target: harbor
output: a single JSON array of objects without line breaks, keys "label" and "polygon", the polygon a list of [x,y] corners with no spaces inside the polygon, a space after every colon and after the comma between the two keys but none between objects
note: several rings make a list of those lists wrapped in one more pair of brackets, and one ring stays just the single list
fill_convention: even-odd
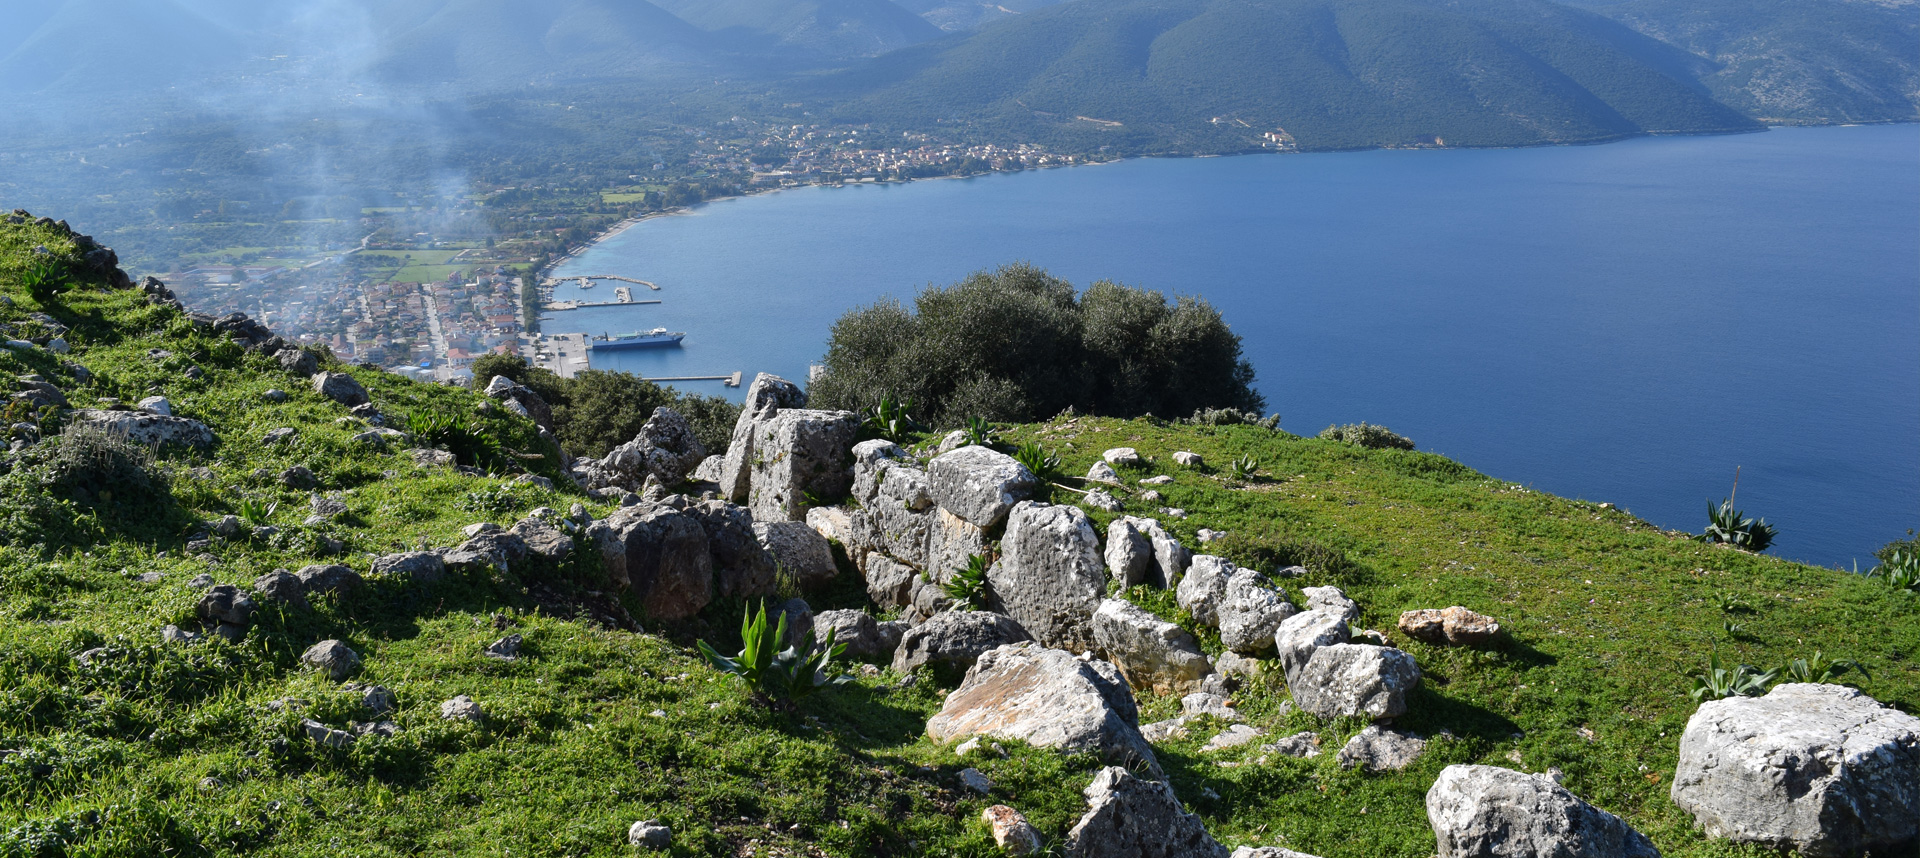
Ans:
[{"label": "harbor", "polygon": [[[533,365],[553,372],[561,378],[571,379],[584,370],[594,369],[592,358],[595,340],[600,336],[583,333],[535,334],[525,356]],[[635,373],[648,381],[659,383],[718,381],[728,388],[738,388],[742,382],[743,372],[735,371],[728,374],[710,375],[654,376]]]}]

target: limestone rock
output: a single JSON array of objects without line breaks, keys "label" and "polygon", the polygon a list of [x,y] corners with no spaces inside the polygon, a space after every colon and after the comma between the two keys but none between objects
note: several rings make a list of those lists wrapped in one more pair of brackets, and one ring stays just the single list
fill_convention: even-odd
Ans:
[{"label": "limestone rock", "polygon": [[1493,618],[1474,612],[1462,606],[1453,606],[1443,609],[1424,609],[1404,612],[1398,620],[1398,628],[1413,638],[1430,644],[1464,646],[1481,644],[1497,636],[1501,627]]},{"label": "limestone rock", "polygon": [[1377,725],[1370,725],[1350,739],[1336,755],[1336,760],[1342,768],[1360,767],[1371,772],[1402,770],[1417,760],[1426,750],[1426,739]]},{"label": "limestone rock", "polygon": [[927,527],[926,570],[930,576],[942,583],[950,582],[955,572],[966,568],[972,555],[988,556],[990,541],[985,530],[942,508],[934,507],[927,514]]},{"label": "limestone rock", "polygon": [[313,376],[318,370],[318,361],[312,353],[300,348],[283,349],[274,355],[275,359],[283,370],[289,373],[303,378]]},{"label": "limestone rock", "polygon": [[1032,640],[1027,631],[1008,616],[982,611],[947,611],[935,615],[923,623],[904,632],[893,658],[892,667],[896,672],[907,673],[926,664],[957,672],[972,668],[983,654],[1005,645]]},{"label": "limestone rock", "polygon": [[751,483],[750,468],[756,455],[755,436],[762,423],[769,420],[783,408],[804,408],[808,397],[798,386],[782,378],[761,372],[749,386],[740,416],[736,420],[729,446],[717,476],[720,498],[736,503],[747,502]]},{"label": "limestone rock", "polygon": [[1282,592],[1263,576],[1251,570],[1237,568],[1229,578],[1217,611],[1222,642],[1230,651],[1255,655],[1268,655],[1274,651],[1274,636],[1283,621],[1297,612],[1296,608],[1286,600]]},{"label": "limestone rock", "polygon": [[946,742],[977,735],[1025,741],[1036,746],[1101,754],[1107,761],[1121,765],[1144,765],[1158,778],[1161,772],[1150,747],[1138,732],[1138,712],[1133,698],[1118,670],[1108,663],[1028,642],[1005,645],[981,655],[959,688],[947,696],[943,709],[928,721],[927,732],[935,741]]},{"label": "limestone rock", "polygon": [[1115,765],[1102,770],[1085,791],[1090,809],[1069,832],[1066,852],[1077,858],[1228,858],[1228,850],[1209,835],[1199,818],[1185,811],[1167,784],[1142,779]]},{"label": "limestone rock", "polygon": [[1412,656],[1398,649],[1354,644],[1334,644],[1315,649],[1309,661],[1287,682],[1294,701],[1300,708],[1322,718],[1354,717],[1361,716],[1377,719],[1393,718],[1405,713],[1410,695],[1420,684],[1420,672]]},{"label": "limestone rock", "polygon": [[283,569],[276,569],[255,579],[251,588],[265,599],[284,602],[297,607],[306,607],[305,589],[300,580],[288,571]]},{"label": "limestone rock", "polygon": [[679,412],[666,406],[658,406],[633,439],[613,449],[600,461],[603,467],[626,475],[641,485],[649,474],[665,485],[675,485],[684,480],[706,456],[706,450],[697,438],[691,425]]},{"label": "limestone rock", "polygon": [[1010,807],[1003,805],[993,805],[982,811],[982,820],[989,825],[996,844],[1003,853],[1010,856],[1024,856],[1038,854],[1044,847],[1039,833],[1022,814]]},{"label": "limestone rock", "polygon": [[824,538],[832,542],[838,542],[848,550],[849,558],[858,562],[858,557],[850,544],[853,538],[850,512],[845,507],[811,507],[807,512],[805,522]]},{"label": "limestone rock", "polygon": [[527,417],[544,430],[552,430],[554,426],[551,407],[538,393],[503,376],[495,376],[491,379],[484,392],[489,397],[502,402],[508,409]]},{"label": "limestone rock", "polygon": [[317,721],[310,719],[303,719],[300,723],[303,734],[316,743],[322,745],[335,748],[344,748],[353,743],[356,737],[351,733],[331,728]]},{"label": "limestone rock", "polygon": [[306,594],[314,595],[348,591],[361,585],[363,578],[348,567],[340,565],[326,565],[316,564],[303,567],[296,574]]},{"label": "limestone rock", "polygon": [[1093,463],[1084,479],[1089,482],[1094,482],[1112,485],[1120,485],[1120,479],[1113,467],[1104,461]]},{"label": "limestone rock", "polygon": [[1106,450],[1102,453],[1102,458],[1106,463],[1118,467],[1137,467],[1145,464],[1145,461],[1133,447],[1120,447]]},{"label": "limestone rock", "polygon": [[1497,767],[1476,765],[1452,765],[1443,770],[1425,796],[1428,818],[1437,838],[1438,858],[1658,858],[1659,853],[1646,838],[1614,815],[1588,805],[1545,774],[1527,774]]},{"label": "limestone rock", "polygon": [[515,524],[509,533],[520,538],[531,555],[556,563],[565,559],[574,549],[574,539],[540,517],[531,516]]},{"label": "limestone rock", "polygon": [[725,460],[725,455],[709,455],[696,466],[690,478],[697,482],[717,484],[723,468]]},{"label": "limestone rock", "polygon": [[1203,457],[1196,453],[1188,451],[1178,451],[1173,454],[1173,458],[1175,462],[1184,467],[1191,468],[1200,468],[1204,466],[1204,462]]},{"label": "limestone rock", "polygon": [[1325,646],[1348,643],[1350,631],[1343,616],[1339,611],[1314,609],[1293,615],[1282,622],[1276,631],[1275,640],[1277,655],[1286,676],[1293,677],[1303,668],[1316,650]]},{"label": "limestone rock", "polygon": [[1240,722],[1245,720],[1243,715],[1230,706],[1226,697],[1218,693],[1210,691],[1197,691],[1184,695],[1181,699],[1183,717],[1193,718],[1207,716],[1230,722]]},{"label": "limestone rock", "polygon": [[857,443],[852,449],[853,463],[852,497],[862,505],[871,505],[886,477],[886,471],[906,457],[906,452],[892,442],[880,438]]},{"label": "limestone rock", "polygon": [[442,720],[476,723],[484,722],[487,718],[483,708],[467,695],[459,695],[441,703],[440,713]]},{"label": "limestone rock", "polygon": [[518,536],[495,528],[491,530],[476,533],[460,545],[442,552],[443,563],[451,570],[474,572],[493,570],[510,571],[513,564],[525,558],[528,552],[526,545]]},{"label": "limestone rock", "polygon": [[1759,698],[1736,697],[1703,703],[1689,720],[1680,742],[1680,761],[1669,793],[1709,836],[1794,851],[1815,858],[1875,852],[1920,840],[1920,719],[1882,704],[1857,690],[1837,685],[1783,683]]},{"label": "limestone rock", "polygon": [[762,522],[753,524],[754,533],[759,542],[774,559],[779,568],[803,589],[815,587],[831,580],[838,573],[828,541],[804,522],[792,521]]},{"label": "limestone rock", "polygon": [[1109,512],[1120,512],[1125,508],[1121,502],[1106,491],[1096,489],[1088,492],[1081,498],[1081,503],[1089,508]]},{"label": "limestone rock", "polygon": [[685,511],[697,519],[706,533],[716,594],[721,597],[752,597],[770,595],[776,588],[776,559],[762,543],[757,533],[752,515],[745,509],[721,500],[710,500],[693,505]]},{"label": "limestone rock", "polygon": [[749,478],[748,507],[758,521],[803,521],[810,497],[828,501],[837,500],[849,491],[852,473],[844,466],[859,426],[859,418],[851,412],[785,408],[757,425],[753,441],[754,455],[748,464]]},{"label": "limestone rock", "polygon": [[933,500],[943,508],[979,527],[990,529],[1000,524],[1018,503],[1031,496],[1038,483],[1037,479],[1026,467],[1010,456],[981,446],[966,446],[936,457],[930,462],[927,471]]},{"label": "limestone rock", "polygon": [[913,587],[918,579],[918,573],[913,568],[896,562],[884,556],[874,554],[867,557],[864,571],[869,596],[875,604],[884,609],[900,608],[910,604]]},{"label": "limestone rock", "polygon": [[325,673],[334,681],[344,680],[359,668],[361,661],[360,656],[340,641],[329,639],[320,642],[307,649],[302,655],[300,660],[303,666]]},{"label": "limestone rock", "polygon": [[198,420],[140,412],[79,409],[69,415],[70,423],[92,425],[139,445],[178,445],[204,449],[212,446],[216,439],[214,432]]},{"label": "limestone rock", "polygon": [[846,657],[862,660],[872,659],[890,652],[884,648],[878,624],[871,615],[859,610],[830,610],[817,614],[813,619],[813,627],[818,639],[823,643],[829,631],[834,634],[836,643],[847,644]]},{"label": "limestone rock", "polygon": [[1176,589],[1177,603],[1192,615],[1197,622],[1213,627],[1219,624],[1218,605],[1225,598],[1228,581],[1238,568],[1223,558],[1210,555],[1195,555]]},{"label": "limestone rock", "polygon": [[601,552],[603,567],[611,579],[639,594],[649,616],[661,619],[683,619],[695,615],[712,600],[713,570],[709,539],[699,517],[665,506],[648,507],[625,507],[589,527],[594,541]]},{"label": "limestone rock", "polygon": [[439,553],[423,552],[405,552],[383,556],[372,562],[370,574],[400,576],[422,583],[437,581],[445,577],[446,563]]},{"label": "limestone rock", "polygon": [[1317,735],[1309,731],[1303,731],[1286,737],[1262,747],[1262,752],[1275,753],[1302,759],[1317,756],[1319,752],[1319,740]]},{"label": "limestone rock", "polygon": [[345,373],[323,372],[313,376],[313,388],[315,392],[349,408],[366,404],[370,401],[367,391],[356,379]]},{"label": "limestone rock", "polygon": [[1345,621],[1351,623],[1360,617],[1360,607],[1337,587],[1325,586],[1303,588],[1302,593],[1306,596],[1308,610],[1333,609],[1340,613]]},{"label": "limestone rock", "polygon": [[1134,688],[1153,691],[1159,694],[1184,693],[1197,689],[1201,679],[1212,671],[1212,667],[1192,635],[1179,627],[1123,600],[1108,599],[1101,603],[1093,618],[1095,649],[1118,668]]},{"label": "limestone rock", "polygon": [[196,605],[196,615],[205,622],[245,628],[257,606],[249,597],[231,585],[216,585],[211,587]]},{"label": "limestone rock", "polygon": [[628,832],[628,841],[630,846],[639,847],[655,850],[665,850],[671,847],[672,840],[672,832],[670,827],[657,820],[646,820],[633,823]]},{"label": "limestone rock", "polygon": [[1265,735],[1265,731],[1243,724],[1235,724],[1217,734],[1200,748],[1202,753],[1211,753],[1243,746]]},{"label": "limestone rock", "polygon": [[[1000,560],[989,569],[987,576],[999,605],[1037,640],[1046,645],[1081,652],[1093,647],[1092,617],[1105,593],[1105,570],[1099,554],[1098,538],[1086,514],[1076,508],[1022,501],[1008,515]],[[951,455],[959,455],[972,448],[964,448]]]}]

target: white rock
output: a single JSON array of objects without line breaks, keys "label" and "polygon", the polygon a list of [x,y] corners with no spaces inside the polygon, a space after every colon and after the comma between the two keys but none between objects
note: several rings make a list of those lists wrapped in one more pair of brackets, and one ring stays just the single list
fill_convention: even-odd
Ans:
[{"label": "white rock", "polygon": [[930,462],[927,471],[933,498],[941,507],[982,528],[991,528],[1000,524],[1019,502],[1031,496],[1038,483],[1037,478],[1024,466],[1010,456],[981,446],[966,446],[938,456]]},{"label": "white rock", "polygon": [[1160,769],[1152,751],[1138,731],[1138,712],[1133,697],[1118,670],[1104,660],[1080,658],[1030,642],[1002,646],[981,655],[960,687],[948,695],[941,710],[928,721],[927,734],[938,743],[979,735],[1077,752],[1094,752],[1117,764],[1142,765],[1159,777]]},{"label": "white rock", "polygon": [[1304,666],[1318,648],[1330,645],[1347,643],[1350,638],[1350,630],[1342,614],[1335,610],[1309,610],[1294,615],[1281,622],[1275,633],[1276,654],[1286,675],[1291,678]]},{"label": "white rock", "polygon": [[1188,451],[1178,451],[1173,454],[1174,461],[1184,467],[1193,468],[1199,468],[1203,466],[1204,462],[1203,458],[1198,454]]},{"label": "white rock", "polygon": [[1161,694],[1194,691],[1206,675],[1214,671],[1192,635],[1179,627],[1123,600],[1110,599],[1102,601],[1092,620],[1096,650],[1120,669],[1134,688]]},{"label": "white rock", "polygon": [[1012,509],[1001,544],[1002,556],[987,572],[994,594],[1009,615],[1041,643],[1082,653],[1094,645],[1092,618],[1105,593],[1105,570],[1099,553],[1098,538],[1086,514],[1073,507],[1022,502]]},{"label": "white rock", "polygon": [[1067,854],[1083,858],[1226,858],[1229,852],[1209,835],[1199,818],[1185,811],[1167,784],[1140,779],[1121,767],[1104,768],[1085,791],[1090,808],[1068,834]]},{"label": "white rock", "polygon": [[1429,822],[1436,835],[1438,858],[1525,858],[1559,856],[1589,858],[1659,858],[1654,845],[1620,819],[1584,802],[1546,775],[1528,774],[1491,766],[1455,765],[1445,768],[1425,796]]},{"label": "white rock", "polygon": [[1132,467],[1144,464],[1144,460],[1133,447],[1120,447],[1106,450],[1102,453],[1102,458],[1106,463],[1118,467]]},{"label": "white rock", "polygon": [[1295,703],[1303,710],[1322,718],[1365,717],[1377,720],[1397,717],[1407,711],[1408,699],[1420,683],[1420,672],[1413,657],[1398,649],[1354,644],[1335,644],[1316,649],[1306,665],[1289,678],[1289,688]]},{"label": "white rock", "polygon": [[1283,621],[1297,613],[1297,609],[1285,599],[1284,594],[1267,579],[1252,570],[1236,569],[1229,578],[1217,610],[1218,621],[1223,645],[1233,652],[1256,655],[1271,655],[1274,650],[1274,636]]},{"label": "white rock", "polygon": [[1115,485],[1120,485],[1120,478],[1112,466],[1103,461],[1093,463],[1085,477],[1086,481]]},{"label": "white rock", "polygon": [[1195,555],[1176,589],[1176,598],[1180,607],[1188,611],[1196,621],[1208,626],[1219,625],[1218,605],[1225,598],[1228,581],[1238,568],[1223,558],[1210,555]]}]

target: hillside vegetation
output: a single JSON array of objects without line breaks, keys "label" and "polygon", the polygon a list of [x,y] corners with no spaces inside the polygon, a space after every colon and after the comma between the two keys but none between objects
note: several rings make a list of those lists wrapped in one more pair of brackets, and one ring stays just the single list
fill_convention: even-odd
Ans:
[{"label": "hillside vegetation", "polygon": [[[874,667],[779,713],[693,655],[696,638],[732,648],[742,602],[722,598],[689,622],[657,622],[604,578],[594,552],[423,581],[370,571],[370,556],[423,546],[453,546],[476,521],[510,525],[542,506],[605,517],[614,507],[573,490],[547,458],[533,424],[464,389],[418,384],[371,368],[322,366],[358,378],[382,415],[450,414],[499,446],[469,470],[426,464],[401,448],[352,440],[369,428],[307,382],[135,289],[115,289],[64,227],[17,217],[0,223],[0,322],[10,330],[0,366],[59,388],[74,407],[159,394],[218,436],[212,447],[90,457],[63,409],[11,405],[14,439],[0,495],[0,856],[273,855],[628,855],[627,826],[656,817],[674,828],[672,855],[991,855],[980,812],[991,803],[1015,805],[1056,842],[1078,818],[1098,760],[1002,743],[1008,754],[959,757],[923,733],[946,689]],[[1677,858],[1762,855],[1707,841],[1667,798],[1679,732],[1693,708],[1686,674],[1720,657],[1769,667],[1819,650],[1866,664],[1865,691],[1909,711],[1920,704],[1920,604],[1878,581],[1698,543],[1598,504],[1541,494],[1417,450],[1369,449],[1259,427],[1063,416],[1048,422],[1000,426],[1004,442],[1036,441],[1080,474],[1109,447],[1134,446],[1148,461],[1124,477],[1170,476],[1160,504],[1121,490],[1130,513],[1185,508],[1165,524],[1190,547],[1203,527],[1228,534],[1205,549],[1262,571],[1300,562],[1309,571],[1283,586],[1339,585],[1362,606],[1361,625],[1391,632],[1400,610],[1462,604],[1497,617],[1509,633],[1491,649],[1442,649],[1396,638],[1428,677],[1401,726],[1439,738],[1411,769],[1379,775],[1343,770],[1329,754],[1261,761],[1253,747],[1201,755],[1206,723],[1156,749],[1177,793],[1224,844],[1281,844],[1327,858],[1425,858],[1435,849],[1421,798],[1444,765],[1475,761],[1533,771],[1559,770],[1572,791],[1629,821]],[[307,606],[263,600],[241,641],[163,642],[163,627],[199,630],[194,608],[211,582],[247,588],[270,569],[339,562],[365,577],[359,588],[313,596]],[[363,661],[352,682],[392,691],[391,723],[339,748],[316,740],[303,720],[343,731],[372,721],[360,691],[299,667],[301,652],[322,639],[343,640]],[[1312,731],[1330,752],[1363,726],[1282,712],[1285,685],[1265,680],[1237,694],[1239,711],[1268,732]],[[869,606],[856,572],[804,594],[815,609]],[[222,516],[246,513],[279,532],[201,540]],[[108,459],[145,476],[146,487],[84,483]],[[1163,592],[1135,590],[1129,597],[1204,634]],[[462,694],[486,710],[482,723],[443,720],[440,705]],[[27,288],[47,258],[71,276],[62,292]],[[1177,714],[1179,700],[1142,694],[1142,722]],[[483,650],[509,633],[523,636],[518,659],[487,658]],[[990,797],[969,792],[957,777],[969,765],[993,779]],[[318,479],[312,495],[277,476],[298,464]],[[313,496],[345,507],[308,525]],[[1173,452],[1196,451],[1207,465],[1176,467]],[[1253,458],[1254,474],[1236,478],[1226,464]],[[294,428],[293,442],[269,446],[264,435]],[[553,490],[519,478],[522,470],[554,480]]]}]

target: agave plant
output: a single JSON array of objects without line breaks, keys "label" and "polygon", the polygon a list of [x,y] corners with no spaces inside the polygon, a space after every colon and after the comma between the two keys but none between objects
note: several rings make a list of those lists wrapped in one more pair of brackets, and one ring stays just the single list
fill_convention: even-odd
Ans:
[{"label": "agave plant", "polygon": [[862,430],[872,436],[898,443],[904,441],[909,434],[920,431],[921,427],[911,414],[915,403],[910,399],[896,400],[892,395],[883,395],[879,403],[868,409],[863,419]]},{"label": "agave plant", "polygon": [[977,416],[969,419],[962,429],[967,444],[985,447],[991,447],[999,443],[999,434],[987,420]]},{"label": "agave plant", "polygon": [[705,640],[696,643],[706,661],[717,669],[742,678],[754,693],[780,705],[787,706],[821,688],[848,683],[852,678],[843,674],[833,662],[846,651],[847,644],[835,643],[835,630],[830,630],[823,641],[817,641],[811,629],[791,646],[779,650],[780,642],[788,636],[788,620],[785,611],[778,612],[777,621],[770,621],[768,609],[764,601],[757,611],[743,611],[742,635],[743,647],[737,657],[722,656]]},{"label": "agave plant", "polygon": [[1243,455],[1229,462],[1229,472],[1235,479],[1244,480],[1249,480],[1258,474],[1260,467],[1259,461],[1250,455]]},{"label": "agave plant", "polygon": [[237,512],[239,517],[255,528],[269,524],[271,517],[277,509],[278,501],[268,502],[253,498],[242,498],[237,505]]},{"label": "agave plant", "polygon": [[1867,573],[1869,578],[1882,578],[1897,589],[1912,593],[1920,593],[1920,554],[1902,547],[1891,549],[1885,552],[1883,562]]},{"label": "agave plant", "polygon": [[1015,451],[1014,458],[1036,476],[1042,484],[1050,484],[1062,479],[1062,463],[1058,456],[1049,453],[1036,442],[1029,441],[1022,444]]},{"label": "agave plant", "polygon": [[1838,659],[1828,659],[1817,649],[1811,658],[1793,659],[1777,672],[1789,681],[1804,683],[1831,683],[1851,672],[1857,672],[1870,679],[1872,674],[1858,661]]},{"label": "agave plant", "polygon": [[1718,655],[1714,653],[1710,657],[1709,666],[1690,675],[1693,681],[1693,688],[1690,695],[1696,702],[1738,696],[1751,697],[1763,695],[1779,674],[1777,670],[1762,670],[1750,664],[1740,664],[1730,668],[1722,664]]},{"label": "agave plant", "polygon": [[943,586],[944,591],[968,610],[982,610],[986,609],[987,585],[986,573],[988,564],[984,556],[975,554],[968,557],[966,567],[956,570],[951,580]]},{"label": "agave plant", "polygon": [[492,461],[498,457],[499,443],[489,435],[478,421],[460,422],[451,415],[436,412],[416,411],[407,417],[407,432],[422,444],[445,449],[453,454],[461,465],[478,466]]},{"label": "agave plant", "polygon": [[1697,540],[1708,543],[1723,543],[1754,552],[1766,551],[1778,531],[1762,519],[1758,520],[1746,518],[1740,510],[1734,509],[1730,498],[1716,507],[1710,501],[1708,506],[1709,524]]},{"label": "agave plant", "polygon": [[57,294],[66,284],[66,278],[57,260],[46,254],[37,254],[20,275],[20,283],[35,300],[43,303]]}]

